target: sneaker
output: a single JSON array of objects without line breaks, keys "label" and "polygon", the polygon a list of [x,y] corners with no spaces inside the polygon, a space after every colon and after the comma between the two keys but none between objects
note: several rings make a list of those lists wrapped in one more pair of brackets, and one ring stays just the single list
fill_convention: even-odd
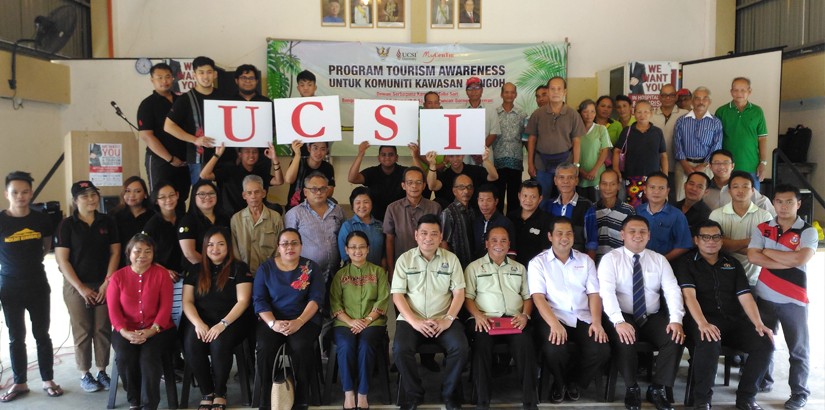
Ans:
[{"label": "sneaker", "polygon": [[796,393],[791,395],[791,396],[784,404],[784,408],[787,409],[794,410],[801,409],[805,407],[807,402],[807,395],[800,393]]},{"label": "sneaker", "polygon": [[88,372],[81,378],[80,387],[86,392],[96,392],[102,390],[103,386]]},{"label": "sneaker", "polygon": [[108,374],[104,371],[99,371],[96,378],[97,382],[102,386],[104,390],[108,391],[110,389],[111,379]]}]

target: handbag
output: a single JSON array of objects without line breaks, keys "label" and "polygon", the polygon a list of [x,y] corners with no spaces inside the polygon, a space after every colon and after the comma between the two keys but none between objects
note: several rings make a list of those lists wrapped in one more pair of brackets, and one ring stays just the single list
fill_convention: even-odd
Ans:
[{"label": "handbag", "polygon": [[278,357],[282,358],[280,367],[277,364],[273,366],[272,381],[272,387],[270,396],[271,400],[271,409],[275,410],[292,409],[294,402],[295,391],[294,374],[294,370],[290,363],[289,372],[287,371],[286,360],[286,342],[279,349],[276,355],[276,361]]},{"label": "handbag", "polygon": [[619,170],[622,172],[626,171],[625,170],[625,161],[627,150],[627,145],[629,138],[630,131],[632,126],[629,126],[623,146],[620,151],[619,156]]}]

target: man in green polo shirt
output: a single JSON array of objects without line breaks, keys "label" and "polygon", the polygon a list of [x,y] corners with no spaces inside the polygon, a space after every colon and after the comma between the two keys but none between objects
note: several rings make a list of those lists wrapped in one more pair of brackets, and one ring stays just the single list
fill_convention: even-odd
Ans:
[{"label": "man in green polo shirt", "polygon": [[749,79],[744,77],[737,77],[732,81],[731,90],[732,101],[719,107],[716,111],[715,116],[720,119],[723,125],[723,148],[731,152],[736,160],[734,170],[740,170],[753,174],[755,182],[754,189],[759,192],[760,183],[766,176],[767,157],[769,153],[767,146],[767,130],[765,117],[762,108],[748,101],[751,91],[751,83]]},{"label": "man in green polo shirt", "polygon": [[406,402],[401,404],[402,409],[415,409],[423,398],[424,392],[415,357],[419,344],[437,343],[445,350],[446,362],[442,391],[445,407],[449,410],[461,408],[457,395],[461,373],[469,355],[469,348],[461,323],[455,320],[465,299],[465,281],[460,263],[456,255],[439,247],[442,241],[442,230],[438,216],[426,214],[418,218],[415,236],[418,246],[400,255],[395,265],[391,288],[393,301],[399,313],[397,320],[395,339],[393,348],[402,388],[406,395]]},{"label": "man in green polo shirt", "polygon": [[[535,353],[529,329],[525,329],[529,322],[533,305],[527,283],[527,271],[525,266],[507,256],[510,246],[509,232],[504,226],[497,226],[490,229],[485,240],[487,254],[469,264],[465,272],[466,285],[465,292],[465,307],[472,317],[468,322],[468,327],[475,326],[467,331],[473,347],[473,381],[477,398],[477,409],[489,409],[491,391],[493,346],[496,341],[508,343],[521,379],[523,409],[537,409],[537,398],[535,392],[536,369],[535,364]],[[495,323],[492,318],[504,318],[513,327],[518,329],[517,333],[494,336],[489,333]]]}]

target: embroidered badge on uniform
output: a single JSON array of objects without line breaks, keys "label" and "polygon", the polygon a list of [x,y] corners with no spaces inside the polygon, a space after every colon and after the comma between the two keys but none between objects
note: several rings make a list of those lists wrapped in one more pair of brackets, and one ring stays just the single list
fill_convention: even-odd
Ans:
[{"label": "embroidered badge on uniform", "polygon": [[302,265],[301,268],[301,274],[298,279],[291,283],[291,287],[297,290],[304,290],[308,287],[309,283],[309,274],[312,272],[308,265]]}]

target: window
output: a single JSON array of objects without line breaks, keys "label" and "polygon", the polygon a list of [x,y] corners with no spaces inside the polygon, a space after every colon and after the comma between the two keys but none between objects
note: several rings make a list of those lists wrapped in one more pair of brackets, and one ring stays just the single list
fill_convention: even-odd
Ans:
[{"label": "window", "polygon": [[823,50],[825,45],[825,1],[817,0],[737,0],[736,23],[736,52],[740,53],[770,48],[780,46],[786,46],[785,53],[804,53]]}]

